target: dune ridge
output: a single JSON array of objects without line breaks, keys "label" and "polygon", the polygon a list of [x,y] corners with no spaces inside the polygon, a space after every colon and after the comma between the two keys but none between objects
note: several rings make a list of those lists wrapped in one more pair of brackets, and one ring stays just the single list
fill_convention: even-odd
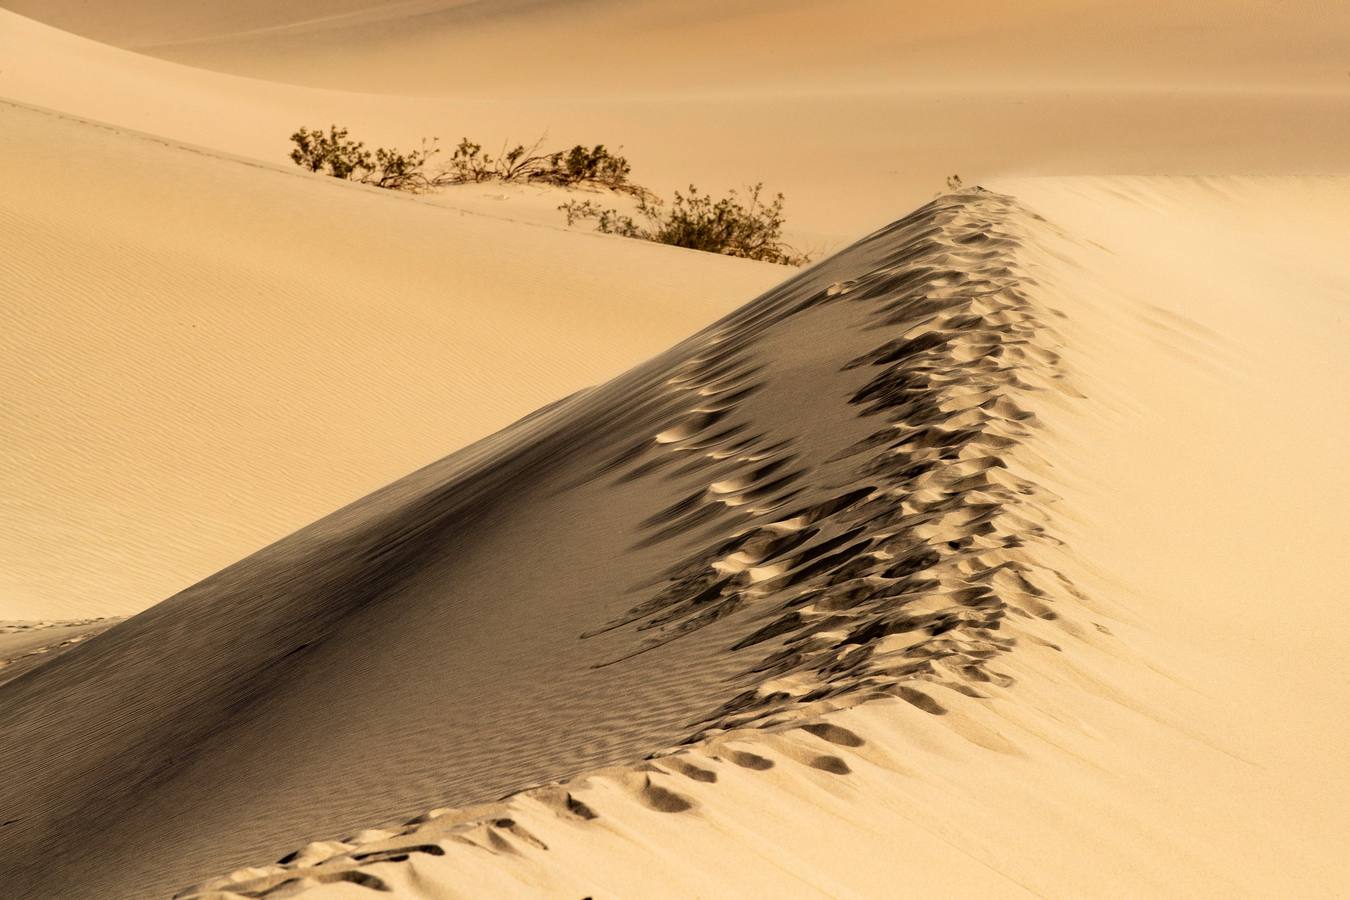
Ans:
[{"label": "dune ridge", "polygon": [[[1064,392],[1050,329],[1019,283],[1017,205],[1008,198],[978,190],[935,202],[780,287],[714,327],[606,386],[576,395],[233,566],[4,688],[5,740],[17,757],[64,775],[27,785],[41,828],[21,821],[4,834],[10,860],[29,858],[23,847],[79,841],[89,826],[156,843],[172,864],[144,862],[111,873],[93,837],[70,873],[44,863],[6,873],[36,896],[57,877],[113,893],[158,892],[220,860],[242,861],[303,834],[416,811],[417,801],[474,801],[741,727],[777,727],[819,704],[890,693],[933,713],[942,705],[909,683],[925,680],[969,695],[1006,680],[991,665],[1012,646],[1010,619],[1056,619],[1052,598],[1072,588],[1035,562],[1034,547],[1050,539],[1034,485],[1005,461],[1034,430],[1028,395]],[[450,680],[326,727],[324,762],[306,765],[308,741],[287,752],[276,739],[312,691],[370,690],[405,679],[391,660],[409,660],[409,621],[459,614],[514,618],[503,591],[527,591],[516,603],[529,610],[560,589],[576,598],[553,613],[579,637],[555,637],[556,623],[540,623],[548,640],[494,650],[526,673],[489,688],[483,660],[425,635],[422,649]],[[497,726],[513,750],[441,752],[475,732],[455,736],[491,696],[494,719],[543,715],[558,732],[545,749]],[[587,510],[583,532],[548,534],[546,581],[513,535],[526,508],[532,525]],[[176,808],[212,807],[212,827],[165,827],[126,803],[135,784]],[[157,684],[132,713],[82,701],[94,687],[112,697],[139,677],[147,646],[158,646]],[[524,569],[526,580],[476,576],[459,557],[474,556],[476,544]],[[247,794],[231,801],[219,774],[230,757],[231,783],[250,770],[270,787],[265,817]],[[251,763],[219,737],[273,734]],[[346,811],[312,801],[334,779],[347,785]],[[534,699],[512,691],[539,692],[540,664],[554,672],[559,686]],[[628,704],[605,702],[617,680],[635,687]],[[597,563],[614,570],[607,583],[594,583]],[[597,678],[608,691],[582,700]],[[66,734],[82,734],[74,757]],[[613,514],[595,515],[600,497]]]},{"label": "dune ridge", "polygon": [[[409,782],[428,800],[473,801],[730,729],[778,725],[816,704],[890,692],[934,713],[942,707],[908,681],[928,681],[968,693],[1001,681],[991,662],[1010,648],[1009,618],[1055,618],[1051,597],[1067,587],[1027,549],[1046,539],[1033,485],[1004,462],[1035,424],[1023,398],[1038,391],[1062,392],[1049,332],[1017,281],[1014,201],[976,190],[936,202],[766,295],[732,317],[626,376],[549,408],[501,434],[391,486],[166,602],[4,688],[5,740],[27,782],[28,805],[45,824],[35,829],[25,817],[3,834],[9,860],[32,859],[24,848],[90,841],[71,871],[21,862],[5,876],[35,896],[62,880],[116,893],[156,892],[222,858],[240,861],[301,834],[416,809]],[[336,676],[363,694],[410,660],[382,641],[406,642],[409,617],[444,619],[448,606],[509,619],[499,585],[467,574],[460,559],[485,544],[529,569],[508,511],[532,496],[561,511],[575,503],[593,511],[581,536],[550,534],[548,580],[528,580],[523,604],[571,626],[576,637],[551,637],[540,660],[495,647],[511,664],[552,669],[572,708],[514,696],[498,684],[494,716],[544,716],[558,730],[551,762],[524,745],[491,759],[467,747],[445,781],[443,752],[427,755],[459,729],[424,706],[457,702],[422,690],[370,716],[359,710],[330,747],[347,776],[290,765],[276,735],[310,691],[340,689],[319,675],[339,660],[356,675]],[[162,801],[198,810],[210,795],[214,824],[189,835],[147,821],[120,798],[152,785]],[[171,865],[135,864],[114,880],[96,861],[116,844],[90,826],[175,848]],[[157,687],[131,712],[82,701],[94,687],[112,697],[138,677],[153,645]],[[616,570],[606,584],[580,583],[570,611],[545,599],[593,563]],[[315,778],[350,777],[346,812],[301,800],[321,788]],[[622,706],[582,695],[587,683],[646,680]],[[230,780],[268,783],[266,798],[227,800],[222,753],[233,758]],[[433,641],[423,649],[466,675],[485,661],[448,657],[456,649]],[[236,753],[265,734],[268,754],[246,763]],[[87,818],[89,806],[131,814],[129,819]],[[392,730],[407,732],[389,744],[359,738]],[[387,746],[412,746],[401,762],[383,757]],[[64,775],[46,779],[23,760]],[[396,635],[371,617],[402,623]],[[605,702],[601,722],[584,709]],[[603,495],[610,522],[593,510]]]},{"label": "dune ridge", "polygon": [[[706,337],[707,350],[677,368],[667,383],[679,406],[675,424],[657,433],[654,459],[649,438],[641,438],[606,464],[624,480],[706,469],[709,483],[647,519],[641,547],[707,531],[709,544],[663,573],[657,594],[583,637],[621,628],[651,633],[632,652],[643,654],[747,607],[749,632],[732,649],[770,643],[775,650],[751,669],[766,679],[793,679],[807,701],[836,695],[835,678],[846,691],[867,689],[873,679],[931,672],[935,660],[957,680],[989,681],[984,662],[1010,646],[996,634],[1007,615],[1055,615],[1037,596],[1049,596],[1032,564],[1014,551],[1043,537],[1034,485],[1007,470],[1003,455],[1027,437],[1035,422],[1023,396],[1059,386],[1051,333],[1022,290],[1015,269],[1015,204],[1010,198],[979,192],[943,198],[855,246],[857,254],[885,246],[874,268],[784,309],[758,304]],[[843,410],[872,428],[849,446],[837,443],[858,425],[823,408],[803,430],[782,442],[744,438],[742,404],[753,409],[773,388],[774,364],[756,365],[769,331],[792,327],[794,316],[826,316],[830,304],[849,308],[821,334],[879,332],[891,339],[849,359],[832,381],[812,372],[811,390],[849,398]],[[739,695],[719,710],[718,730],[772,721],[787,697]],[[875,658],[876,644],[903,633],[921,634],[898,656]],[[822,368],[848,345],[830,341],[807,356]],[[826,498],[797,507],[798,496],[818,497],[825,490]]]},{"label": "dune ridge", "polygon": [[[979,316],[950,341],[952,322],[930,319],[898,365],[875,351],[897,337],[870,332],[843,353],[841,336],[776,342],[772,327],[751,343],[810,384],[829,384],[849,360],[882,362],[836,396],[859,399],[911,394],[871,424],[923,412],[933,397],[954,417],[929,434],[947,433],[928,453],[959,501],[943,511],[961,515],[982,505],[981,494],[1013,488],[1008,503],[951,531],[900,514],[940,559],[932,592],[950,588],[956,565],[969,605],[948,608],[963,620],[951,632],[903,631],[906,608],[871,602],[903,582],[904,553],[878,567],[867,528],[814,557],[825,564],[823,579],[792,582],[811,566],[778,532],[690,556],[646,602],[615,613],[636,661],[691,641],[718,641],[725,648],[781,630],[744,655],[745,689],[711,716],[691,716],[683,739],[622,765],[588,770],[491,802],[312,835],[316,843],[184,891],[183,896],[690,896],[731,891],[789,896],[874,896],[894,891],[899,852],[906,888],[952,896],[1096,896],[1118,890],[1158,897],[1338,895],[1347,790],[1338,754],[1346,728],[1329,713],[1344,701],[1344,639],[1324,625],[1337,617],[1337,602],[1317,590],[1333,555],[1335,527],[1319,526],[1350,487],[1335,474],[1336,443],[1350,422],[1318,401],[1345,374],[1338,305],[1350,276],[1320,227],[1345,211],[1350,180],[1027,180],[1004,187],[1055,220],[987,195],[973,217],[957,212],[950,233],[911,220],[912,295],[902,265],[886,274],[834,271],[815,282],[818,300],[778,308],[799,325],[845,310],[854,278],[880,306],[906,295],[920,315],[928,293],[940,299],[964,288],[944,282],[942,255],[1006,290],[989,303],[977,275],[963,286]],[[909,472],[892,429],[852,431],[816,406],[794,417],[757,415],[755,422],[802,422],[802,445],[842,446],[859,452],[820,463],[792,483],[881,489],[823,519],[841,536],[882,510],[886,488],[907,492],[934,472]],[[701,397],[659,417],[645,454],[612,456],[608,477],[686,469],[688,458],[736,442],[736,416],[705,423],[744,383],[723,371]],[[964,348],[1005,356],[1008,369],[955,368],[1002,384],[987,431],[966,444],[961,379],[943,380]],[[736,523],[729,512],[698,519],[707,501],[754,487],[702,462],[700,502],[668,505],[635,539],[684,518],[680,536]],[[1280,445],[1297,441],[1311,477],[1260,481],[1259,460],[1275,459]],[[1279,609],[1262,627],[1281,656],[1279,679],[1253,664],[1249,616]],[[1007,466],[983,469],[993,488],[959,477],[987,440],[1014,439],[997,453]],[[980,566],[961,567],[979,545],[1002,570],[990,581],[1002,606],[969,592]],[[962,229],[982,209],[1000,220],[982,242],[980,228]],[[721,327],[696,358],[724,344],[733,359],[737,346]],[[1219,452],[1243,439],[1262,451],[1251,459]],[[1299,286],[1300,302],[1271,307],[1271,293]],[[781,389],[771,363],[754,380]],[[964,457],[942,460],[946,440],[964,447]],[[869,273],[887,256],[852,258]],[[789,546],[786,566],[774,566],[774,547]],[[1031,300],[1027,319],[1015,314],[1024,292]],[[1299,540],[1271,544],[1272,527]]]}]

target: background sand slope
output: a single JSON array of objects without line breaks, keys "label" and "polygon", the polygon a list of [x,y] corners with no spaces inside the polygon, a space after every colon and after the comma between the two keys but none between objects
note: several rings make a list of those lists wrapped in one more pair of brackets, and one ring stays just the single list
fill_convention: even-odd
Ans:
[{"label": "background sand slope", "polygon": [[1253,0],[1226,0],[1181,6],[1154,0],[1126,5],[1095,0],[1038,0],[1014,5],[983,0],[948,3],[920,0],[899,6],[885,0],[792,0],[788,2],[688,0],[582,0],[578,2],[527,0],[364,0],[252,2],[186,7],[150,0],[94,5],[67,0],[8,0],[5,7],[85,37],[199,66],[282,81],[396,94],[478,95],[678,92],[829,84],[943,86],[1111,84],[1347,87],[1341,39],[1350,28],[1350,13],[1334,5],[1305,2],[1278,6]]},{"label": "background sand slope", "polygon": [[781,267],[460,213],[371,189],[185,150],[177,145],[0,103],[0,165],[16,174],[0,198],[0,477],[5,485],[0,553],[0,619],[73,617],[137,611],[381,484],[651,354],[782,277]]},{"label": "background sand slope", "polygon": [[[294,58],[317,87],[303,88],[187,68],[75,37],[10,13],[0,13],[0,95],[236,154],[284,163],[294,128],[339,122],[370,142],[413,146],[426,135],[451,143],[467,135],[491,148],[548,134],[549,143],[621,146],[634,164],[634,178],[663,193],[693,184],[718,191],[760,181],[787,195],[789,228],[795,241],[818,252],[835,249],[934,196],[954,172],[971,184],[997,174],[1240,174],[1327,173],[1342,170],[1350,140],[1350,79],[1336,53],[1350,36],[1343,11],[1326,4],[1289,16],[1283,7],[1172,10],[1175,28],[1156,29],[1156,8],[1106,6],[1070,15],[1057,6],[1035,15],[1011,8],[958,19],[929,6],[859,10],[847,4],[762,4],[725,17],[701,9],[679,16],[669,4],[584,5],[564,24],[547,5],[522,7],[495,19],[489,33],[410,20],[388,54],[402,66],[453,66],[452,74],[411,76],[382,84],[377,46],[363,28],[334,46],[343,78],[332,77],[301,51],[257,50],[257,64]],[[589,41],[609,40],[653,59],[616,79],[612,52],[586,51]],[[746,48],[764,45],[772,55],[745,71],[712,63],[745,59]],[[583,85],[559,81],[559,71],[581,73]],[[673,80],[674,89],[640,76],[649,71]],[[167,8],[145,6],[145,12],[173,22]],[[1002,65],[990,42],[1019,59]],[[482,39],[483,62],[465,53]],[[475,89],[459,71],[484,75]],[[607,28],[593,29],[588,17],[602,14]],[[1316,71],[1289,63],[1291,53]]]}]

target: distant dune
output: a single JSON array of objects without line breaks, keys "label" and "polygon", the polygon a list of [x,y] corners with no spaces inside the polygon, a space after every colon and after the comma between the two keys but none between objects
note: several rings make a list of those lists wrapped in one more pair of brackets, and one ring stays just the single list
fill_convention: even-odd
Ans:
[{"label": "distant dune", "polygon": [[[559,145],[602,142],[625,149],[638,181],[664,193],[693,184],[718,191],[758,181],[786,194],[792,238],[817,252],[834,250],[933,197],[956,172],[970,184],[1000,175],[1333,173],[1343,171],[1350,138],[1350,81],[1336,36],[1350,33],[1346,10],[1326,4],[1289,16],[1283,7],[1240,1],[1227,12],[1160,4],[1101,4],[1069,14],[1061,3],[1032,14],[1026,5],[986,4],[960,17],[946,5],[922,3],[898,20],[891,0],[836,3],[627,3],[593,0],[577,6],[548,3],[468,4],[428,20],[405,16],[408,5],[387,6],[396,35],[377,40],[366,25],[336,34],[305,32],[301,46],[242,45],[235,78],[118,50],[0,11],[0,96],[254,158],[283,162],[295,127],[339,122],[370,142],[410,146],[426,135],[452,142],[466,135],[492,146],[547,136]],[[182,22],[181,8],[139,2],[127,19],[152,34],[158,22]],[[116,4],[70,6],[70,19],[79,25]],[[467,26],[456,16],[497,7],[491,21]],[[1160,17],[1164,5],[1170,28],[1138,39]],[[208,67],[212,61],[185,53],[179,61]],[[231,13],[236,4],[214,4],[212,15]],[[306,82],[310,88],[261,80],[257,77]],[[768,35],[751,43],[736,38],[743,32]]]},{"label": "distant dune", "polygon": [[1062,89],[1067,85],[1223,85],[1346,88],[1341,38],[1350,28],[1350,10],[1325,4],[1274,5],[1256,0],[1228,0],[1179,6],[1159,0],[1123,4],[1094,0],[1044,0],[1016,5],[980,0],[952,3],[912,0],[899,13],[892,0],[699,0],[631,2],[627,0],[306,0],[269,3],[256,0],[179,8],[150,0],[92,4],[78,0],[7,0],[5,8],[95,40],[201,67],[285,82],[393,94],[488,96],[553,94],[568,97],[676,92],[859,86],[870,90],[884,84],[971,89],[997,84]]}]

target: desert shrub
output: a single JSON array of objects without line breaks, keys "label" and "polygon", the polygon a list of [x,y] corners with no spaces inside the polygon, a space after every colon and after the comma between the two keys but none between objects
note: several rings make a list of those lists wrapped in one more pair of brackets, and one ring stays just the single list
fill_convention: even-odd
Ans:
[{"label": "desert shrub", "polygon": [[437,181],[443,184],[481,182],[491,180],[506,182],[536,182],[568,187],[589,184],[635,193],[641,190],[627,180],[632,168],[628,161],[599,144],[589,148],[579,144],[566,151],[541,152],[543,137],[530,146],[520,144],[508,150],[504,147],[497,157],[485,151],[480,143],[463,138]]},{"label": "desert shrub", "polygon": [[492,155],[479,143],[463,137],[439,172],[429,172],[431,160],[440,152],[435,139],[407,152],[389,148],[367,149],[363,142],[352,139],[347,129],[333,124],[328,130],[301,128],[291,135],[293,163],[311,171],[393,190],[420,192],[446,185],[493,181],[548,184],[565,187],[594,186],[636,197],[633,215],[602,206],[590,199],[561,204],[569,225],[581,220],[593,220],[598,231],[709,252],[788,265],[803,265],[809,259],[782,241],[784,196],[780,193],[767,202],[762,199],[762,183],[717,199],[691,185],[687,193],[677,192],[669,204],[629,180],[631,166],[627,159],[599,144],[543,153],[543,137],[528,146],[520,144]]},{"label": "desert shrub", "polygon": [[504,146],[499,156],[495,157],[484,151],[482,145],[464,137],[457,147],[446,168],[438,177],[438,183],[445,184],[469,183],[493,180],[509,182],[525,181],[542,175],[550,166],[554,155],[539,153],[542,138],[532,146],[518,145],[508,150]]},{"label": "desert shrub", "polygon": [[434,186],[434,179],[425,172],[430,159],[440,151],[434,138],[429,142],[424,138],[421,147],[417,150],[406,152],[378,147],[375,153],[375,165],[373,171],[362,180],[378,187],[389,189],[417,192],[428,190]]},{"label": "desert shrub", "polygon": [[487,180],[493,176],[494,163],[491,157],[483,152],[482,145],[463,138],[457,146],[450,159],[447,167],[437,179],[442,183],[467,183]]},{"label": "desert shrub", "polygon": [[505,143],[496,157],[484,149],[483,145],[466,137],[459,142],[443,167],[437,172],[428,171],[431,160],[439,151],[435,140],[423,141],[421,149],[408,152],[387,148],[367,149],[363,142],[351,139],[346,128],[333,125],[327,130],[302,128],[290,135],[294,148],[289,156],[295,164],[311,171],[395,190],[422,191],[445,185],[495,181],[525,183],[533,182],[568,187],[592,185],[635,195],[646,194],[642,188],[629,182],[631,167],[627,159],[598,144],[590,147],[576,145],[566,151],[542,152],[543,137],[528,146],[520,144],[508,149]]},{"label": "desert shrub", "polygon": [[496,177],[506,182],[525,180],[535,177],[549,165],[552,155],[540,153],[539,149],[543,141],[542,137],[530,146],[518,145],[508,151],[504,151],[497,161],[495,168]]},{"label": "desert shrub", "polygon": [[726,255],[787,265],[802,265],[809,261],[808,257],[787,245],[782,239],[784,196],[778,193],[767,205],[761,198],[763,184],[756,184],[746,189],[744,197],[734,189],[721,199],[700,192],[692,184],[687,193],[676,192],[669,205],[646,193],[639,194],[634,217],[589,201],[567,201],[558,208],[565,213],[569,225],[584,220],[593,220],[601,232]]},{"label": "desert shrub", "polygon": [[301,128],[291,135],[293,147],[290,157],[295,164],[316,173],[325,173],[333,177],[365,183],[387,189],[418,192],[430,189],[435,181],[427,172],[428,163],[439,151],[435,140],[422,142],[420,149],[405,152],[391,148],[367,149],[363,142],[351,140],[347,129],[332,124],[329,130]]},{"label": "desert shrub", "polygon": [[610,152],[604,145],[598,144],[590,148],[577,144],[568,151],[552,154],[549,159],[549,167],[537,176],[552,183],[564,186],[571,186],[589,183],[597,184],[615,190],[636,190],[627,180],[632,168],[626,158]]},{"label": "desert shrub", "polygon": [[314,172],[325,172],[333,177],[351,179],[357,171],[370,169],[370,154],[361,142],[348,139],[348,129],[332,125],[326,135],[321,128],[312,130],[302,127],[292,134],[290,139],[296,145],[289,155],[295,164]]}]

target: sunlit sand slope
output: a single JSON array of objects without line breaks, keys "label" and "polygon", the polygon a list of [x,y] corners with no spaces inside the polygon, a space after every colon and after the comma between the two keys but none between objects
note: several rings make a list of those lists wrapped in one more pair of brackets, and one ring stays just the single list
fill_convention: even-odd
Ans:
[{"label": "sunlit sand slope", "polygon": [[383,192],[189,151],[177,145],[0,103],[0,166],[16,174],[0,196],[0,474],[5,487],[0,545],[0,619],[64,618],[138,611],[313,519],[548,402],[613,375],[698,328],[782,277],[782,267],[466,215]]},{"label": "sunlit sand slope", "polygon": [[726,85],[788,87],[827,82],[872,86],[905,82],[918,85],[1063,84],[1070,77],[1082,83],[1334,85],[1344,81],[1343,40],[1350,28],[1350,13],[1337,5],[1303,2],[1277,6],[1255,0],[1221,0],[1180,6],[1159,0],[1122,4],[1092,0],[1042,0],[1014,5],[983,0],[948,3],[918,0],[898,6],[890,0],[658,0],[636,3],[625,0],[398,0],[297,0],[184,5],[147,0],[94,4],[73,0],[7,0],[5,7],[89,38],[202,66],[277,80],[389,93],[494,94],[550,88],[557,93],[724,89]]},{"label": "sunlit sand slope", "polygon": [[[902,835],[914,884],[961,894],[1333,895],[1346,875],[1335,849],[1345,824],[1343,681],[1327,676],[1344,658],[1344,611],[1319,585],[1334,580],[1335,514],[1350,494],[1332,463],[1346,415],[1323,399],[1347,378],[1338,301],[1350,279],[1325,227],[1347,208],[1347,183],[1333,181],[1026,181],[947,197],[855,245],[647,364],[404,479],[0,688],[1,750],[18,776],[2,795],[4,879],[26,897],[73,885],[90,896],[162,894],[241,864],[262,865],[192,889],[259,895],[329,884],[346,897],[389,886],[415,897],[504,893],[684,895],[738,885],[804,896],[876,894],[895,876],[878,858]],[[1251,661],[1260,641],[1299,648],[1272,679]],[[1282,446],[1297,446],[1302,464],[1272,478],[1268,460]]]}]

